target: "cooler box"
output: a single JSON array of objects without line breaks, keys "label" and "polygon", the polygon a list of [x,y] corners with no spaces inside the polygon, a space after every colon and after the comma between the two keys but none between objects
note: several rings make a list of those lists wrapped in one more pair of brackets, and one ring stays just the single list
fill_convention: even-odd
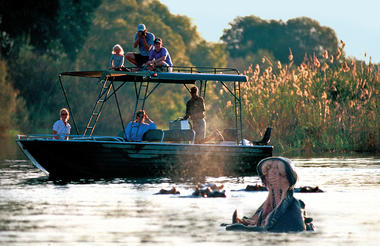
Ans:
[{"label": "cooler box", "polygon": [[190,129],[189,121],[187,120],[174,120],[169,122],[169,130],[186,130]]}]

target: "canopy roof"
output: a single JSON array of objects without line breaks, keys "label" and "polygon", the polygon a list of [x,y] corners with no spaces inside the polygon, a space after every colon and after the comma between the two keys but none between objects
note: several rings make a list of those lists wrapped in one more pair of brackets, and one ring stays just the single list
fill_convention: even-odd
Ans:
[{"label": "canopy roof", "polygon": [[145,71],[130,72],[124,71],[120,71],[107,70],[103,71],[80,71],[64,72],[59,75],[62,76],[73,76],[93,78],[100,78],[104,76],[114,81],[135,82],[140,82],[144,81],[151,82],[164,83],[187,84],[194,84],[197,80],[206,81],[234,82],[247,82],[247,77],[244,75],[233,74],[213,73],[203,73],[197,72],[193,73],[177,72],[167,72]]}]

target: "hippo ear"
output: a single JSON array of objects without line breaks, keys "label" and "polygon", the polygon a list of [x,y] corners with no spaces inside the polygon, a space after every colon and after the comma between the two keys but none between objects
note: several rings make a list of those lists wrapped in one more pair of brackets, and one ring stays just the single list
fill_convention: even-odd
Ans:
[{"label": "hippo ear", "polygon": [[294,188],[294,186],[298,179],[298,176],[295,170],[294,164],[293,163],[290,159],[284,158],[282,158],[283,163],[284,162],[286,169],[287,177],[291,188]]},{"label": "hippo ear", "polygon": [[298,199],[298,201],[300,205],[301,209],[305,209],[305,203],[300,199]]},{"label": "hippo ear", "polygon": [[260,161],[257,166],[257,172],[263,184],[265,184],[265,175],[264,175],[262,170],[262,166],[266,161],[271,159],[273,157],[268,157],[270,158],[266,158]]}]

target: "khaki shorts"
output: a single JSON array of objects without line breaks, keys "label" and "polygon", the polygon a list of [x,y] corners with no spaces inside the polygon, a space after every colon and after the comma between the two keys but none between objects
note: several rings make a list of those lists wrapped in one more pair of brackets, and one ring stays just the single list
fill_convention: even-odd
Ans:
[{"label": "khaki shorts", "polygon": [[201,140],[205,138],[206,136],[206,122],[204,118],[200,119],[192,120],[193,127],[193,131],[194,129],[196,135],[195,136],[195,140]]}]

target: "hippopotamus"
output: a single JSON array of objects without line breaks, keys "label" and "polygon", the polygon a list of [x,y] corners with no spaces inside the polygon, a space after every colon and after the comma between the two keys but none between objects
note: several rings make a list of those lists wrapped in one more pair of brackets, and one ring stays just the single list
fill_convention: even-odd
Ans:
[{"label": "hippopotamus", "polygon": [[[320,193],[325,191],[321,190],[318,186],[311,187],[313,186],[300,186],[302,187],[294,188],[294,192],[297,193]],[[256,184],[257,185],[247,185],[244,191],[268,191],[266,187],[265,186]]]},{"label": "hippopotamus", "polygon": [[177,187],[171,187],[173,188],[169,190],[163,189],[162,189],[157,193],[155,193],[155,195],[160,194],[180,194],[179,190],[178,192],[176,188]]},{"label": "hippopotamus", "polygon": [[294,186],[297,180],[297,175],[293,167],[291,160],[283,157],[270,157],[260,161],[258,164],[257,169],[258,174],[268,191],[268,197],[264,202],[251,217],[247,217],[239,218],[236,209],[232,217],[232,224],[226,226],[226,230],[255,231],[282,232],[296,232],[308,230],[313,230],[312,219],[310,218],[305,218],[305,214],[304,210],[305,204],[300,200],[293,197]]},{"label": "hippopotamus", "polygon": [[224,186],[224,185],[217,186],[216,184],[209,184],[205,185],[197,184],[196,189],[192,194],[194,196],[199,196],[207,198],[216,197],[226,197],[225,192],[225,190],[223,190]]}]

